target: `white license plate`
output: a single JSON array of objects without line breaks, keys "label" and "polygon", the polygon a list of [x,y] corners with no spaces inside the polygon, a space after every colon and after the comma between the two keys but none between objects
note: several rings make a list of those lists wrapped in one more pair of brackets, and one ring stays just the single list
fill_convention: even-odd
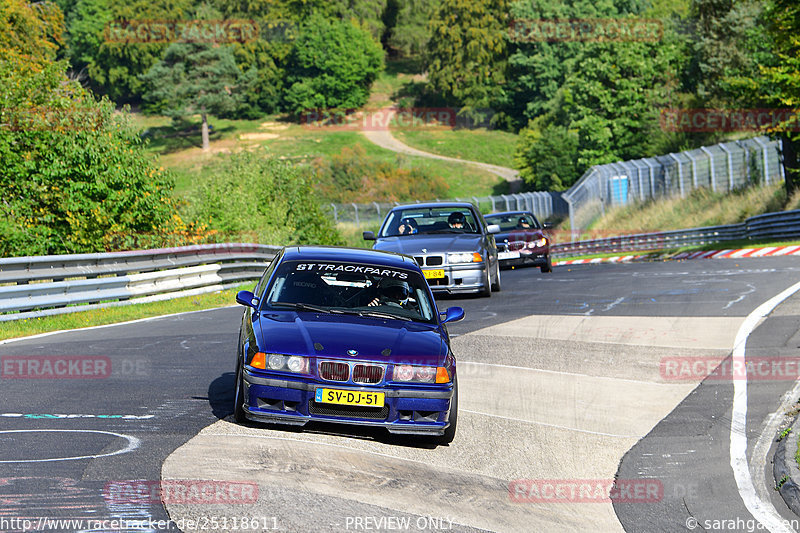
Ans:
[{"label": "white license plate", "polygon": [[516,259],[520,257],[520,253],[517,251],[511,251],[507,252],[498,252],[498,260]]}]

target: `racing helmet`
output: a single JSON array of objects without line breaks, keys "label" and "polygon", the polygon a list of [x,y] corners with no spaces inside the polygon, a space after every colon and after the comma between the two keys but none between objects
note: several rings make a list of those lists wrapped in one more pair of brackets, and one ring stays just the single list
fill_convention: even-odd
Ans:
[{"label": "racing helmet", "polygon": [[404,281],[388,278],[384,278],[379,285],[379,290],[383,296],[391,300],[396,301],[404,305],[408,300],[410,293],[408,286]]},{"label": "racing helmet", "polygon": [[457,224],[466,225],[466,216],[461,212],[457,211],[450,214],[448,218],[448,224],[452,225]]},{"label": "racing helmet", "polygon": [[418,232],[418,226],[415,220],[411,218],[403,218],[400,223],[401,226],[405,226],[410,229],[409,233],[413,234]]}]

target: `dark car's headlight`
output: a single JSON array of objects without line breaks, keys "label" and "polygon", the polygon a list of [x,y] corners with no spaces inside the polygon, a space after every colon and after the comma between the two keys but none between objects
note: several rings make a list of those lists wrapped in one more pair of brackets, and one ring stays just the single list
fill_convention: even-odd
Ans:
[{"label": "dark car's headlight", "polygon": [[295,373],[308,373],[309,363],[308,358],[300,356],[258,352],[254,356],[250,363],[251,367],[267,370],[272,370],[285,371]]},{"label": "dark car's headlight", "polygon": [[477,252],[456,252],[454,253],[448,253],[447,256],[448,263],[453,264],[460,264],[467,263],[482,262],[483,258],[481,254]]},{"label": "dark car's headlight", "polygon": [[448,370],[444,367],[421,366],[403,365],[395,365],[393,371],[393,380],[401,382],[441,383],[449,383],[451,380]]},{"label": "dark car's headlight", "polygon": [[548,242],[546,238],[543,238],[528,242],[527,245],[528,248],[537,248],[546,246]]}]

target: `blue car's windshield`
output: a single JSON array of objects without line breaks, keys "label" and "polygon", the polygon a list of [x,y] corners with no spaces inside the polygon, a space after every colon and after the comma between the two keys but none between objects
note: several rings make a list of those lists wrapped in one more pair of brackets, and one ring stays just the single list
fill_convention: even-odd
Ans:
[{"label": "blue car's windshield", "polygon": [[435,307],[430,298],[426,282],[419,272],[358,263],[307,261],[287,261],[279,266],[262,300],[262,308],[276,309],[289,309],[336,314],[354,314],[362,316],[408,320],[436,323]]},{"label": "blue car's windshield", "polygon": [[380,237],[405,236],[422,234],[451,233],[480,233],[480,227],[473,213],[469,208],[461,207],[438,207],[434,208],[419,208],[395,209],[389,214],[381,230]]}]

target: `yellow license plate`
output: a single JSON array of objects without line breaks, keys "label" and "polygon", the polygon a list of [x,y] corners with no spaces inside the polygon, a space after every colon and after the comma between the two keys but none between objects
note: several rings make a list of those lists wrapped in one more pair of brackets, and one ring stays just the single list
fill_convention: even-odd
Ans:
[{"label": "yellow license plate", "polygon": [[315,401],[318,403],[326,403],[344,405],[366,406],[371,407],[384,407],[384,393],[374,392],[341,390],[318,388],[315,393]]},{"label": "yellow license plate", "polygon": [[424,277],[427,279],[437,279],[444,278],[445,274],[443,269],[438,269],[434,270],[423,270]]}]

